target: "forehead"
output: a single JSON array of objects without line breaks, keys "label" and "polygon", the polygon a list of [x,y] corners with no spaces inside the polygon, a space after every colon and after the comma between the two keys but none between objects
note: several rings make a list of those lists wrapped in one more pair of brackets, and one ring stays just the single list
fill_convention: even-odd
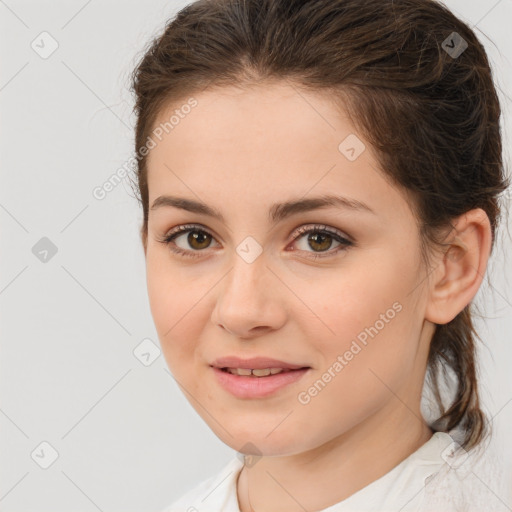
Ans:
[{"label": "forehead", "polygon": [[[325,138],[326,148],[329,141],[329,134],[336,139],[340,134],[335,135],[340,129],[340,117],[345,117],[343,113],[336,111],[326,95],[302,91],[295,86],[279,83],[272,83],[265,85],[252,86],[247,89],[232,87],[217,88],[194,95],[196,105],[180,116],[179,121],[162,137],[184,149],[197,146],[198,141],[207,146],[208,151],[219,153],[229,149],[230,143],[236,143],[241,146],[230,146],[234,153],[237,149],[257,153],[260,157],[269,156],[271,149],[290,150],[297,151],[299,145],[305,149],[312,147],[318,149],[320,140]],[[155,122],[155,127],[162,126],[185,106],[188,99],[183,98],[180,102],[174,102],[161,110]],[[265,140],[268,149],[262,154],[257,144]]]},{"label": "forehead", "polygon": [[[326,94],[306,92],[288,84],[271,84],[242,90],[238,88],[220,88],[194,95],[195,107],[180,112],[180,106],[188,101],[176,102],[161,111],[154,126],[163,126],[174,115],[179,121],[165,131],[149,154],[147,167],[150,204],[163,193],[180,193],[190,198],[197,196],[219,209],[237,197],[244,197],[251,206],[281,202],[288,197],[295,198],[309,194],[316,196],[335,192],[383,209],[389,201],[400,199],[399,191],[390,185],[381,172],[371,147],[357,131],[346,114],[335,106]],[[339,147],[346,141],[359,140],[364,151],[354,160],[349,160]]]}]

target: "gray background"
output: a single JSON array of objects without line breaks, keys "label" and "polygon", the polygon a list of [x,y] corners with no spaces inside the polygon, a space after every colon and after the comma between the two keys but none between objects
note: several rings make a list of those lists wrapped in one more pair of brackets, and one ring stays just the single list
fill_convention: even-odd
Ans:
[{"label": "gray background", "polygon": [[[1,328],[0,387],[0,510],[5,512],[158,511],[194,485],[219,470],[236,452],[221,443],[191,408],[167,369],[161,355],[146,367],[132,351],[147,338],[159,346],[147,299],[143,253],[139,238],[141,214],[127,179],[99,201],[92,194],[132,156],[133,126],[132,99],[128,90],[129,74],[150,36],[159,33],[168,18],[188,2],[156,0],[146,1],[81,0],[51,1],[0,0],[0,98],[1,156],[0,219],[2,234],[0,285]],[[476,299],[488,318],[486,324],[477,323],[487,348],[481,352],[484,408],[493,416],[497,445],[511,461],[512,441],[505,434],[512,424],[511,346],[512,298],[509,290],[511,245],[506,235],[495,249],[490,268],[491,284],[483,285]],[[512,74],[511,0],[449,0],[446,5],[475,27],[492,60],[504,111],[505,159],[510,162]],[[57,51],[45,59],[31,47],[33,41],[39,52],[51,50],[52,39],[58,43]],[[39,466],[51,462],[51,450],[40,443],[47,441],[59,454],[48,470]],[[58,250],[41,261],[48,244],[46,236]]]}]

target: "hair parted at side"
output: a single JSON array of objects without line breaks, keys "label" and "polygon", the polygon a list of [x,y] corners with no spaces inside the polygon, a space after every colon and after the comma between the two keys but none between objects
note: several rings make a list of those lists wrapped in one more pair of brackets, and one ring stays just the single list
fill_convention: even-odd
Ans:
[{"label": "hair parted at side", "polygon": [[[136,117],[135,148],[144,148],[162,109],[209,88],[227,86],[248,87],[266,82],[284,80],[298,88],[325,93],[348,114],[362,134],[372,144],[383,172],[411,198],[420,229],[423,256],[428,264],[428,248],[443,246],[440,235],[450,228],[453,219],[474,208],[482,208],[489,216],[494,244],[500,214],[499,196],[510,184],[503,170],[500,125],[501,110],[486,52],[472,30],[436,0],[198,0],[182,9],[146,49],[132,76]],[[441,413],[433,428],[446,431],[459,427],[465,432],[461,445],[468,449],[480,443],[488,432],[486,419],[479,405],[475,341],[478,336],[472,325],[471,303],[449,323],[437,326],[431,343],[428,365],[430,381]],[[148,221],[147,152],[137,152],[136,186],[138,198],[143,208],[142,241],[146,247]],[[438,368],[449,368],[457,378],[453,402],[447,407],[442,403],[438,378]],[[467,49],[454,59],[441,45],[454,31],[467,42]]]}]

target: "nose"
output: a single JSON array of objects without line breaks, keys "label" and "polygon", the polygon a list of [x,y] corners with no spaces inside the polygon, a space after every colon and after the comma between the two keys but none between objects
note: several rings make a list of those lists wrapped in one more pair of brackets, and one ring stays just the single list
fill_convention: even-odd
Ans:
[{"label": "nose", "polygon": [[254,261],[249,263],[237,255],[232,267],[217,288],[216,304],[212,312],[211,319],[213,323],[240,339],[251,339],[255,337],[280,328],[286,320],[286,309],[283,303],[283,285],[262,254]]}]

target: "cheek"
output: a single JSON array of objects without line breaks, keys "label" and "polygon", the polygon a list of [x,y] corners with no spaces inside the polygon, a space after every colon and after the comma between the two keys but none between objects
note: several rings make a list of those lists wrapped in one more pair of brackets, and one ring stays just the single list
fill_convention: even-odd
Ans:
[{"label": "cheek", "polygon": [[195,340],[199,340],[199,333],[201,326],[198,316],[201,312],[201,289],[204,296],[204,288],[194,286],[194,280],[179,271],[175,271],[166,259],[157,254],[153,255],[149,250],[146,262],[146,273],[148,297],[152,316],[164,355],[171,370],[179,363],[182,368],[186,365],[195,349]]},{"label": "cheek", "polygon": [[191,307],[191,302],[194,302],[194,279],[189,271],[178,268],[173,264],[169,256],[162,249],[149,247],[147,252],[146,263],[146,276],[148,296],[151,310],[157,328],[160,332],[167,333],[182,317],[186,321],[185,315],[186,309]]},{"label": "cheek", "polygon": [[326,370],[334,364],[339,355],[348,364],[340,374],[345,376],[338,381],[348,380],[360,386],[377,378],[370,370],[389,379],[395,379],[395,375],[404,375],[399,369],[412,366],[417,349],[419,333],[421,327],[420,308],[416,308],[411,292],[417,280],[414,263],[390,251],[387,256],[382,254],[378,263],[362,262],[334,275],[319,286],[309,289],[308,304],[316,316],[303,318],[301,331],[308,332],[312,345],[321,356],[320,371]]},{"label": "cheek", "polygon": [[154,255],[149,249],[146,260],[146,276],[148,296],[152,316],[159,335],[165,333],[173,324],[172,320],[175,310],[175,305],[179,284],[173,279],[158,255]]},{"label": "cheek", "polygon": [[[385,317],[388,323],[366,312],[370,305],[366,303],[366,309],[362,309],[358,319],[346,312],[340,312],[334,325],[337,336],[323,337],[317,347],[321,355],[321,360],[312,379],[304,383],[300,390],[301,395],[296,397],[297,409],[302,413],[296,416],[301,425],[298,431],[307,431],[319,436],[319,441],[324,435],[333,436],[350,429],[383,407],[386,403],[396,400],[395,393],[401,393],[408,388],[408,381],[415,364],[416,345],[410,331],[409,312],[404,308],[397,312],[394,308]],[[382,310],[377,305],[374,311],[386,315],[386,309]],[[323,418],[320,426],[318,418]]]},{"label": "cheek", "polygon": [[[313,320],[310,314],[303,323],[304,329],[309,323],[311,331],[313,324],[315,331],[323,334],[322,339],[328,340],[327,348],[333,340],[346,340],[356,336],[377,321],[379,330],[385,325],[387,329],[397,315],[397,311],[404,302],[407,292],[412,289],[413,278],[409,277],[410,271],[390,254],[385,262],[381,256],[379,264],[372,261],[361,261],[316,279],[313,284],[303,281],[300,287],[294,286],[297,296],[303,298],[313,316]],[[380,319],[384,314],[384,320]]]}]

